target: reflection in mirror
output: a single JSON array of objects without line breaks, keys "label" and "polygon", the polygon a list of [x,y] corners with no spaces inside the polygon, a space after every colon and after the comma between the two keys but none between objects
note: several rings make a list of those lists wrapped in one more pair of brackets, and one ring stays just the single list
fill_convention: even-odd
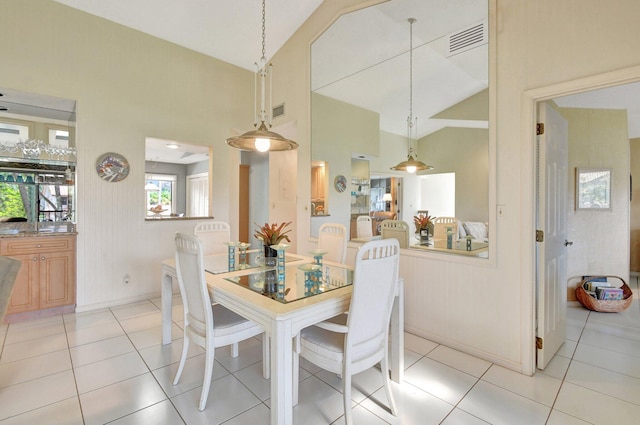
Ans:
[{"label": "reflection in mirror", "polygon": [[[332,162],[330,181],[337,175],[345,175],[351,183],[351,198],[329,190],[327,199],[331,204],[331,219],[311,216],[311,236],[316,235],[318,227],[326,221],[355,224],[359,215],[392,214],[411,225],[419,211],[440,211],[475,229],[478,224],[487,228],[489,219],[488,54],[488,1],[458,0],[443,2],[432,0],[394,0],[342,15],[311,45],[311,140],[312,161],[322,159]],[[433,170],[413,174],[390,171],[391,167],[407,158],[409,141],[419,160],[434,166]],[[408,137],[407,118],[410,114],[418,119],[417,137],[411,142]],[[416,18],[413,28],[413,67],[410,67],[408,18]],[[390,179],[389,190],[382,193],[374,180],[376,176]],[[466,240],[467,232],[462,225],[456,237]],[[443,179],[447,183],[441,187],[432,186]],[[485,247],[489,240],[485,235],[481,241]],[[450,252],[457,253],[456,243]],[[386,194],[391,200],[381,199]]]},{"label": "reflection in mirror", "polygon": [[311,168],[311,206],[310,210],[312,216],[322,216],[329,215],[328,204],[327,200],[328,172],[329,166],[327,162],[323,161],[313,161]]},{"label": "reflection in mirror", "polygon": [[202,217],[210,217],[209,190],[209,167],[210,151],[208,147],[155,138],[146,138],[145,157],[145,214],[147,219]]},{"label": "reflection in mirror", "polygon": [[75,172],[76,162],[75,117],[76,102],[72,100],[31,93],[0,87],[0,232],[7,233],[26,231],[73,231],[75,219]]}]

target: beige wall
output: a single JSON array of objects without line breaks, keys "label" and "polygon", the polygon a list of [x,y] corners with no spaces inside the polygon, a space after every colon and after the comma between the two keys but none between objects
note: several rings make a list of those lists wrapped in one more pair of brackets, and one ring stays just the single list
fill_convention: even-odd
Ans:
[{"label": "beige wall", "polygon": [[455,173],[455,214],[460,220],[467,221],[488,222],[489,218],[489,160],[488,130],[484,129],[464,128],[445,128],[421,139],[419,143],[419,158],[428,164],[438,164],[429,174],[440,173]]},{"label": "beige wall", "polygon": [[631,175],[635,181],[632,184],[632,197],[630,205],[630,270],[636,272],[640,272],[640,139],[635,138],[630,140],[630,161]]},{"label": "beige wall", "polygon": [[[120,303],[159,292],[160,259],[173,257],[173,234],[177,231],[191,231],[195,222],[144,222],[144,153],[146,136],[213,146],[213,211],[217,219],[230,219],[230,185],[219,183],[227,180],[236,159],[223,142],[233,128],[242,128],[252,122],[253,74],[225,63],[47,0],[0,0],[0,26],[7,32],[0,39],[2,62],[0,69],[0,87],[73,99],[77,100],[78,195],[77,210],[78,237],[77,278],[77,301],[79,310]],[[125,181],[108,184],[99,178],[94,169],[96,157],[109,150],[124,155],[131,164],[131,173]],[[122,275],[129,273],[132,281],[127,287],[122,284]]]},{"label": "beige wall", "polygon": [[[349,228],[351,208],[350,184],[345,192],[337,192],[334,188],[334,180],[337,175],[344,175],[350,183],[352,172],[352,153],[359,153],[369,155],[378,155],[380,146],[379,115],[371,111],[341,102],[315,93],[312,98],[313,105],[312,112],[312,139],[317,142],[313,145],[311,155],[314,160],[325,160],[328,164],[328,216],[315,216],[311,218],[311,234],[316,236],[321,225],[328,222],[339,223]],[[303,214],[309,216],[311,210],[305,210]],[[310,234],[307,228],[305,235]],[[306,170],[311,168],[302,168]]]},{"label": "beige wall", "polygon": [[[629,271],[629,147],[627,116],[626,110],[612,110],[577,108],[560,108],[559,111],[568,123],[569,155],[567,188],[568,212],[567,223],[568,227],[567,238],[574,243],[568,250],[567,281],[569,299],[575,299],[575,287],[584,275],[595,275],[599,274],[620,276],[628,283]],[[606,211],[588,210],[576,210],[575,205],[576,188],[575,183],[576,167],[585,168],[608,168],[612,169],[611,210]]]}]

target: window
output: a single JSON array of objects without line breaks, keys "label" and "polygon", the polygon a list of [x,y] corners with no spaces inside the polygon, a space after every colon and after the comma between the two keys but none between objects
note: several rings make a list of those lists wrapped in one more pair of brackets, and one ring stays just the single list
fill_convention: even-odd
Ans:
[{"label": "window", "polygon": [[145,174],[146,209],[147,215],[168,216],[175,213],[176,208],[175,203],[175,196],[177,177],[176,175],[162,174]]}]

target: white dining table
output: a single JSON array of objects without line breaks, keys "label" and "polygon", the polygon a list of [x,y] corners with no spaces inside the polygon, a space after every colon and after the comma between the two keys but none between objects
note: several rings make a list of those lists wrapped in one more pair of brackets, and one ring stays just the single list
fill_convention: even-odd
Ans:
[{"label": "white dining table", "polygon": [[[225,270],[226,255],[205,256],[206,280],[214,301],[263,326],[270,338],[270,353],[271,425],[292,425],[294,401],[293,392],[293,369],[294,363],[293,338],[304,328],[342,313],[348,311],[352,290],[351,284],[333,286],[320,293],[309,296],[302,296],[304,285],[297,284],[300,294],[293,294],[295,300],[287,301],[267,296],[258,291],[252,289],[245,284],[262,269],[251,268],[232,271]],[[399,383],[403,382],[404,362],[404,300],[403,279],[398,279],[390,326],[390,376],[393,381]],[[175,260],[169,259],[162,262],[162,344],[171,343],[173,281],[176,277]],[[295,279],[296,268],[301,265],[314,262],[313,258],[287,253],[287,279]],[[333,275],[340,274],[336,272],[353,270],[351,266],[325,262],[325,266],[330,264]]]}]

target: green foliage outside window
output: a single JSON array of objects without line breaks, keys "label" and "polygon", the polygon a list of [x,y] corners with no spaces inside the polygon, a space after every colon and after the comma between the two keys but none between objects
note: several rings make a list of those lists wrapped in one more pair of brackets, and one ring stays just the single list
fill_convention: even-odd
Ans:
[{"label": "green foliage outside window", "polygon": [[16,186],[12,185],[0,185],[0,217],[25,217],[26,213],[20,192]]}]

